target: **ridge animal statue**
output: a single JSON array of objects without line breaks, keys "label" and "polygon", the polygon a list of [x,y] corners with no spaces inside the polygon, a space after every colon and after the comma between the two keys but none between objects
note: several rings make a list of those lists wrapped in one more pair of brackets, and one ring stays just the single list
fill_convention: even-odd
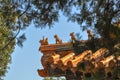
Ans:
[{"label": "ridge animal statue", "polygon": [[72,42],[74,42],[78,39],[75,38],[74,32],[70,33],[70,34]]},{"label": "ridge animal statue", "polygon": [[44,45],[48,45],[48,38],[46,38],[44,43],[46,44]]},{"label": "ridge animal statue", "polygon": [[91,30],[87,30],[88,38],[90,41],[93,37],[93,35],[91,31]]},{"label": "ridge animal statue", "polygon": [[61,44],[62,44],[62,40],[57,36],[59,35],[54,35],[54,37],[56,40],[56,44],[60,43]]},{"label": "ridge animal statue", "polygon": [[40,41],[41,45],[48,45],[48,38],[44,39],[44,36],[42,41],[41,39]]}]

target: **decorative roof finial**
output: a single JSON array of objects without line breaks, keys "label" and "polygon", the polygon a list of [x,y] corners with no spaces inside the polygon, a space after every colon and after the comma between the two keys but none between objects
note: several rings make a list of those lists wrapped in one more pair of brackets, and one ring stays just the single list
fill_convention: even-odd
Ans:
[{"label": "decorative roof finial", "polygon": [[48,45],[48,38],[44,38],[44,35],[42,40],[40,40],[41,45]]},{"label": "decorative roof finial", "polygon": [[88,38],[90,41],[93,37],[93,35],[91,31],[91,30],[87,30]]},{"label": "decorative roof finial", "polygon": [[62,44],[62,40],[57,36],[59,35],[54,35],[54,37],[56,40],[56,45],[58,43]]},{"label": "decorative roof finial", "polygon": [[77,40],[74,34],[74,32],[70,33],[70,34],[72,42],[75,42]]}]

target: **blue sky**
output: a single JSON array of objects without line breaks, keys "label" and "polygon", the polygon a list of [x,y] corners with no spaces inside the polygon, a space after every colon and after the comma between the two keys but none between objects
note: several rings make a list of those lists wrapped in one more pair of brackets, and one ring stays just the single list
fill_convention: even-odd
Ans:
[{"label": "blue sky", "polygon": [[49,29],[47,26],[45,29],[35,28],[34,25],[32,25],[25,30],[21,32],[24,33],[25,31],[27,39],[24,43],[24,47],[22,48],[21,48],[17,46],[16,47],[12,55],[12,64],[10,64],[10,68],[7,73],[5,78],[3,79],[8,80],[42,80],[42,78],[38,75],[37,70],[38,69],[42,69],[42,66],[40,61],[42,54],[39,50],[38,52],[38,50],[40,46],[39,40],[44,36],[48,38],[49,44],[54,44],[55,42],[55,40],[53,36],[56,34],[61,38],[63,42],[66,42],[70,40],[70,36],[68,35],[72,32],[76,32],[74,33],[81,32],[79,33],[83,36],[82,39],[87,39],[87,37],[86,32],[82,32],[80,29],[80,26],[75,23],[73,23],[67,22],[67,19],[63,16],[61,14],[59,22],[54,24],[53,28]]}]

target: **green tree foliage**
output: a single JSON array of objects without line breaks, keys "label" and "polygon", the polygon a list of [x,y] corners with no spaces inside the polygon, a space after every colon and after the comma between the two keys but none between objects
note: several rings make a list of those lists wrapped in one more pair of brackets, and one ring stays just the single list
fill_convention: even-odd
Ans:
[{"label": "green tree foliage", "polygon": [[11,53],[13,52],[15,45],[15,40],[12,40],[10,44],[6,47],[5,47],[6,48],[1,50],[2,47],[3,49],[4,46],[9,40],[13,35],[13,33],[5,27],[0,27],[0,80],[1,80],[4,75],[5,77],[5,72],[6,74],[8,67],[9,69],[8,63],[11,63]]},{"label": "green tree foliage", "polygon": [[[24,17],[22,20],[23,24],[28,24],[32,21],[37,26],[41,27],[41,28],[45,26],[46,25],[50,26],[52,25],[59,20],[60,14],[61,13],[63,13],[68,19],[68,21],[76,22],[81,25],[83,29],[85,29],[91,27],[96,28],[100,27],[101,28],[101,30],[105,25],[106,29],[108,26],[109,28],[111,24],[119,20],[120,12],[120,1],[118,0],[103,0],[105,1],[97,0],[41,0],[39,1],[35,0],[29,1],[31,0],[17,0],[19,1],[14,0],[10,0],[12,4],[14,3],[18,5],[15,9],[21,11],[19,12],[23,12],[23,10],[27,8],[29,9],[25,12]],[[101,24],[103,25],[99,25],[97,24]],[[21,4],[23,5],[20,5]]]},{"label": "green tree foliage", "polygon": [[[58,21],[58,19],[60,11],[67,17],[68,17],[68,21],[76,22],[80,25],[83,30],[90,28],[94,29],[96,33],[100,34],[103,37],[109,39],[109,33],[110,35],[112,30],[112,33],[116,33],[118,34],[114,34],[118,36],[118,35],[120,32],[120,28],[119,30],[113,27],[113,23],[119,20],[120,12],[120,1],[118,0],[103,0],[105,1],[97,0],[59,0],[61,1],[55,0],[45,0],[37,2],[36,0],[35,0],[32,2],[35,7],[36,8],[32,10],[35,16],[33,18],[35,24],[39,25],[39,22],[44,22],[41,24],[45,24],[43,23],[50,25],[48,24],[52,24],[57,21]],[[117,33],[118,31],[119,33]]]},{"label": "green tree foliage", "polygon": [[[118,0],[103,0],[105,1],[97,0],[39,0],[41,1],[35,0],[31,0],[33,1],[27,0],[20,0],[22,1],[11,0],[11,3],[14,3],[18,5],[15,9],[19,11],[19,12],[23,12],[23,10],[28,8],[29,9],[25,12],[24,16],[22,16],[20,20],[21,22],[24,26],[28,26],[32,21],[36,27],[45,28],[43,27],[47,26],[51,27],[54,23],[59,21],[59,18],[61,13],[68,18],[68,21],[75,22],[77,22],[83,30],[85,30],[89,28],[92,29],[95,34],[98,34],[106,40],[106,39],[108,40],[112,38],[120,38],[120,28],[117,26],[113,25],[114,23],[119,21],[120,13],[120,1]],[[22,4],[24,5],[19,5]]]},{"label": "green tree foliage", "polygon": [[[15,14],[12,13],[14,13],[12,8],[8,7],[11,5],[7,5],[7,2],[6,5],[8,6],[2,5],[5,3],[0,3],[0,80],[4,77],[2,76],[5,76],[5,72],[6,74],[8,67],[9,69],[8,63],[11,63],[11,53],[13,52],[15,45],[15,39],[12,38],[14,37],[13,28],[11,26],[15,24],[15,18],[17,18],[12,16],[14,15],[15,17]],[[13,14],[13,15],[9,15],[9,13],[12,14]],[[8,44],[9,42],[9,46]]]},{"label": "green tree foliage", "polygon": [[[104,38],[108,40],[112,38],[120,38],[119,33],[120,35],[120,28],[117,26],[113,25],[114,23],[119,21],[120,13],[120,1],[118,0],[103,0],[105,1],[97,0],[39,0],[41,1],[35,0],[8,0],[10,6],[12,5],[11,9],[8,5],[4,7],[9,7],[4,9],[8,11],[7,12],[6,14],[10,13],[12,17],[12,15],[16,15],[16,17],[20,20],[16,20],[15,17],[9,18],[11,17],[6,18],[7,24],[12,24],[8,21],[15,22],[16,24],[20,23],[21,26],[20,29],[24,29],[28,26],[29,26],[31,22],[37,27],[43,28],[46,26],[47,26],[51,27],[54,23],[59,21],[59,18],[61,13],[68,18],[68,21],[76,22],[80,25],[83,30],[85,30],[89,28],[93,30],[96,33],[94,34],[98,34]],[[23,15],[19,17],[18,13],[19,14],[20,14],[23,13]],[[1,2],[5,2],[5,1],[1,1]],[[16,27],[14,24],[14,28]],[[11,12],[8,12],[9,11]],[[6,1],[7,2],[7,0]]]},{"label": "green tree foliage", "polygon": [[10,4],[9,0],[3,0],[5,1],[0,0],[0,80],[3,78],[1,77],[4,77],[6,72],[7,72],[8,67],[9,69],[8,63],[11,63],[11,54],[14,50],[16,43],[17,42],[21,47],[22,45],[22,43],[25,39],[24,34],[19,37],[16,36],[19,34],[19,33],[21,29],[21,27],[19,19],[21,15],[20,14],[17,9],[16,11],[15,8],[18,5],[14,4]]}]

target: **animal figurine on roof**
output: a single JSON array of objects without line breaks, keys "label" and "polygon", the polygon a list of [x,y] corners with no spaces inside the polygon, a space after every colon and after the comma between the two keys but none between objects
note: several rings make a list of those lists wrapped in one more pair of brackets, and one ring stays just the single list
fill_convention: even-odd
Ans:
[{"label": "animal figurine on roof", "polygon": [[62,40],[57,36],[59,35],[54,35],[54,37],[56,40],[56,44],[60,43],[61,44],[62,44]]},{"label": "animal figurine on roof", "polygon": [[88,38],[90,41],[93,37],[93,35],[91,31],[91,30],[87,30]]},{"label": "animal figurine on roof", "polygon": [[40,40],[41,45],[48,45],[48,38],[45,38],[44,40],[44,36],[42,40]]},{"label": "animal figurine on roof", "polygon": [[74,32],[70,33],[70,34],[72,42],[75,42],[77,40],[74,34]]}]

